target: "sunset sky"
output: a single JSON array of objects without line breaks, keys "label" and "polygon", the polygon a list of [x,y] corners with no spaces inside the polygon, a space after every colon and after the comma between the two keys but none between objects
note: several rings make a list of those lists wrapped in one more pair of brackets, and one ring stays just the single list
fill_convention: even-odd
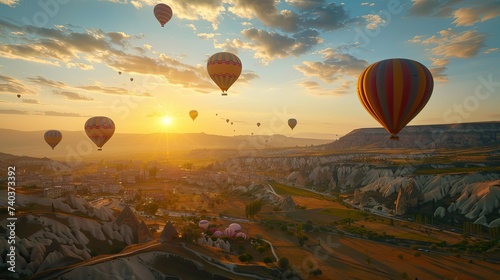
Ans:
[{"label": "sunset sky", "polygon": [[[381,127],[362,107],[357,97],[356,86],[358,75],[370,64],[384,59],[398,57],[416,60],[428,67],[434,76],[435,88],[429,103],[410,125],[500,120],[500,31],[500,1],[444,0],[416,0],[354,1],[336,2],[317,0],[174,0],[162,2],[173,8],[173,19],[162,28],[153,14],[153,6],[161,2],[145,0],[44,0],[38,1],[0,0],[0,127],[28,131],[53,129],[79,131],[89,117],[103,115],[115,120],[116,133],[146,133],[161,132],[192,133],[201,132],[224,135],[259,134],[283,134],[289,136],[300,136],[318,134],[345,134],[356,128]],[[227,50],[237,55],[244,65],[242,74],[225,97],[207,74],[206,61],[213,53]],[[293,132],[285,122],[292,117],[299,121]],[[190,109],[200,113],[194,123],[189,116]],[[225,119],[230,119],[234,125],[227,124]]]}]

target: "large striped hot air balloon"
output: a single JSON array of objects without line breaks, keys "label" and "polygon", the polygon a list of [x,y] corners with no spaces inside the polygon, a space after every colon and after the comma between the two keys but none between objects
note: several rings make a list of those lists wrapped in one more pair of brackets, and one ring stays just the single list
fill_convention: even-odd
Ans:
[{"label": "large striped hot air balloon", "polygon": [[159,4],[157,4],[154,8],[154,14],[156,18],[160,23],[162,27],[172,18],[172,14],[173,14],[172,10],[168,5],[161,3]]},{"label": "large striped hot air balloon", "polygon": [[97,146],[99,151],[101,151],[104,144],[111,138],[114,133],[115,129],[115,125],[113,121],[109,118],[102,116],[97,116],[91,118],[87,120],[84,126],[87,135]]},{"label": "large striped hot air balloon", "polygon": [[365,108],[391,135],[390,139],[396,140],[399,139],[398,134],[424,107],[430,98],[433,90],[433,78],[430,72],[425,66],[418,62],[407,59],[396,58],[380,61],[370,65],[363,71],[359,77],[357,90],[360,101]]},{"label": "large striped hot air balloon", "polygon": [[220,52],[211,56],[207,62],[207,70],[209,74],[212,79],[219,87],[222,91],[223,96],[227,95],[227,91],[231,86],[238,78],[242,71],[242,64],[239,58],[235,55],[231,53],[227,52]]},{"label": "large striped hot air balloon", "polygon": [[48,145],[52,147],[52,151],[55,148],[62,139],[62,135],[60,131],[56,130],[48,130],[50,131],[46,131],[44,135],[44,138]]}]

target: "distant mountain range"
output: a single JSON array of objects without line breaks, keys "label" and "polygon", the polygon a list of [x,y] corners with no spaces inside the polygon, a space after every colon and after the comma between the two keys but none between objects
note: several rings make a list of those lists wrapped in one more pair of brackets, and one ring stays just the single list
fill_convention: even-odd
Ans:
[{"label": "distant mountain range", "polygon": [[96,147],[87,136],[84,131],[61,131],[63,139],[54,150],[44,141],[44,131],[21,131],[6,129],[0,129],[0,152],[21,156],[44,157],[61,160],[72,161],[95,157],[99,158],[106,157],[122,158],[128,156],[169,154],[200,149],[258,149],[282,147],[300,147],[330,143],[332,140],[287,137],[282,135],[255,135],[227,136],[213,135],[202,133],[178,134],[169,133],[133,134],[116,133],[103,147],[103,151],[98,152]]},{"label": "distant mountain range", "polygon": [[500,144],[500,122],[478,122],[474,123],[447,124],[437,125],[429,125],[407,126],[399,133],[399,140],[395,141],[389,139],[389,134],[382,128],[367,128],[357,129],[340,138],[339,140],[325,146],[326,150],[339,150],[364,148],[385,149],[398,149],[402,148],[409,149],[459,148],[466,148],[479,147]]}]

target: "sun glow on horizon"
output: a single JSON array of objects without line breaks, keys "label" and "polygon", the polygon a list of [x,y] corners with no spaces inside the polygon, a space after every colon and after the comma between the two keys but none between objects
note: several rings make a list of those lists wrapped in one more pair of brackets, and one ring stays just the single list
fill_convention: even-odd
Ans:
[{"label": "sun glow on horizon", "polygon": [[171,126],[173,123],[173,118],[169,116],[163,116],[161,119],[161,123],[165,126]]}]

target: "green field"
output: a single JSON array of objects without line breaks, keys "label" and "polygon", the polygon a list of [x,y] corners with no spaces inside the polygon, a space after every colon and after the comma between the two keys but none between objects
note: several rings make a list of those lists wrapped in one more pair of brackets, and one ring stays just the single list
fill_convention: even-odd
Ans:
[{"label": "green field", "polygon": [[274,183],[270,183],[270,184],[279,195],[284,195],[299,196],[303,197],[314,198],[323,200],[334,201],[334,198],[316,193],[306,190],[294,187],[284,185],[279,183],[273,182]]},{"label": "green field", "polygon": [[337,217],[342,219],[349,218],[356,220],[363,220],[371,214],[365,212],[354,210],[348,209],[330,208],[326,208],[328,209],[324,209],[319,213],[323,214]]}]

